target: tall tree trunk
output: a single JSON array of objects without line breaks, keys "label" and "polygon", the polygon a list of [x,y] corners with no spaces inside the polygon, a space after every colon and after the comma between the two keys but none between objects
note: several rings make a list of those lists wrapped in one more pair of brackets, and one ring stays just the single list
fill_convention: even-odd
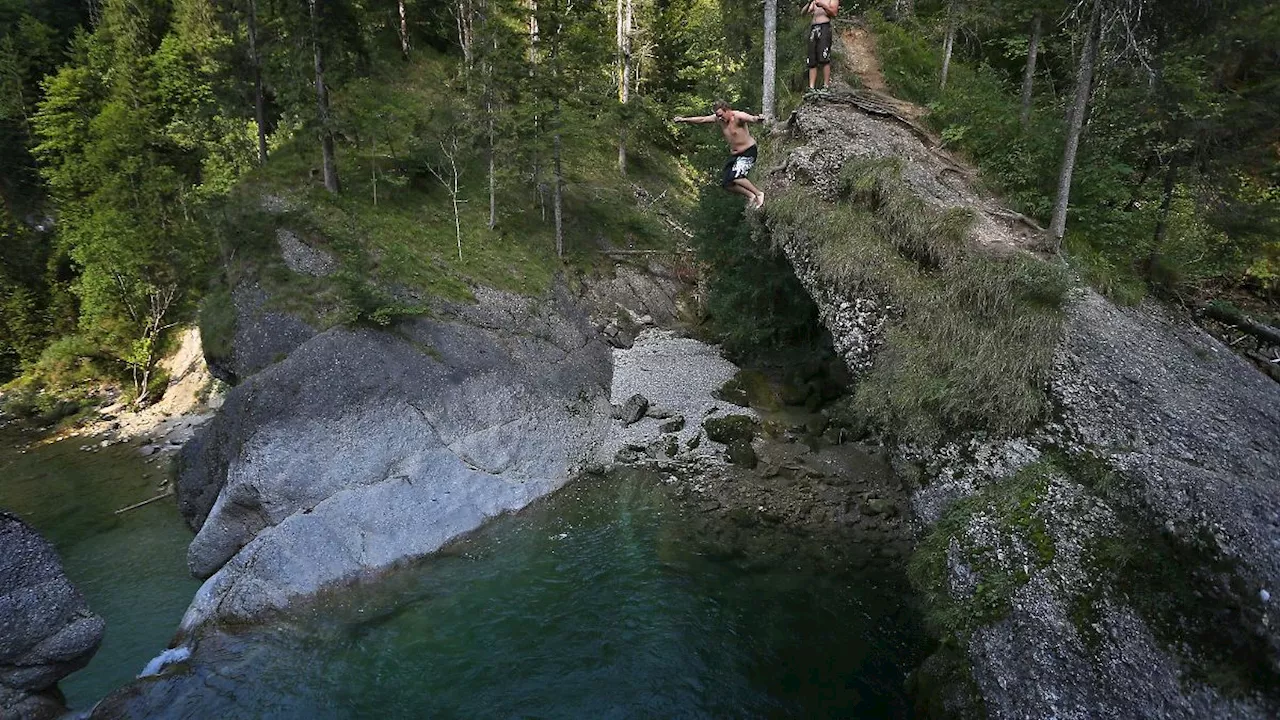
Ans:
[{"label": "tall tree trunk", "polygon": [[[632,38],[633,6],[632,0],[617,0],[617,32],[619,87],[619,99],[624,108],[629,102],[631,87],[631,79],[633,71],[631,45]],[[625,114],[619,133],[618,167],[621,174],[626,175],[626,121]]]},{"label": "tall tree trunk", "polygon": [[1032,26],[1021,91],[1021,101],[1020,124],[1024,131],[1028,128],[1030,120],[1034,79],[1037,57],[1042,35],[1042,21],[1041,14],[1037,12],[1032,21]]},{"label": "tall tree trunk", "polygon": [[399,25],[398,30],[401,49],[405,59],[408,59],[410,54],[410,47],[407,23],[407,16],[405,2],[404,0],[397,0],[398,9]]},{"label": "tall tree trunk", "polygon": [[[496,226],[496,180],[495,163],[496,149],[494,101],[494,87],[493,66],[491,62],[485,62],[485,94],[488,148],[488,159],[489,213],[488,227],[492,231]],[[497,37],[490,27],[490,38],[491,50],[495,57],[497,50]]]},{"label": "tall tree trunk", "polygon": [[[540,148],[541,126],[541,119],[536,111],[532,117],[533,125],[533,138],[531,154],[531,177],[537,203],[541,213],[542,221],[545,222],[545,203],[543,197],[543,186],[541,180]],[[528,0],[528,35],[529,39],[528,50],[529,76],[530,84],[536,86],[536,76],[538,71],[540,32],[537,15],[538,9],[538,0]]]},{"label": "tall tree trunk", "polygon": [[491,231],[496,227],[496,200],[495,145],[494,119],[491,104],[488,110],[488,174],[489,196],[489,212],[488,226]]},{"label": "tall tree trunk", "polygon": [[[563,182],[561,159],[561,136],[558,126],[553,137],[554,167],[554,214],[556,247],[557,257],[564,257],[564,243],[562,217],[562,204]],[[557,101],[556,113],[558,117],[559,110]]]},{"label": "tall tree trunk", "polygon": [[1062,160],[1056,200],[1050,228],[1056,248],[1060,248],[1065,234],[1066,220],[1073,170],[1092,86],[1094,66],[1099,43],[1101,5],[1100,0],[1094,0],[1085,41],[1082,46],[1077,75],[1074,101],[1069,111],[1066,143]]},{"label": "tall tree trunk", "polygon": [[266,164],[266,97],[262,88],[262,56],[257,49],[257,0],[248,0],[248,58],[253,66],[253,118],[257,123],[257,164]]},{"label": "tall tree trunk", "polygon": [[767,121],[771,121],[774,117],[775,106],[777,43],[777,0],[764,0],[764,33],[763,66],[762,113]]},{"label": "tall tree trunk", "polygon": [[1166,169],[1162,192],[1162,199],[1154,235],[1154,243],[1152,251],[1152,261],[1163,245],[1167,232],[1169,215],[1177,177],[1179,162],[1179,158],[1175,157],[1170,159],[1169,163]]},{"label": "tall tree trunk", "polygon": [[309,0],[310,17],[314,55],[315,84],[323,163],[323,176],[325,188],[331,193],[339,193],[340,187],[336,164],[334,140],[329,114],[328,92],[324,77],[323,57],[320,37],[318,0]]},{"label": "tall tree trunk", "polygon": [[958,22],[958,15],[955,0],[948,3],[947,22],[947,28],[944,42],[943,57],[940,79],[940,89],[945,90],[947,84],[954,43]]},{"label": "tall tree trunk", "polygon": [[894,17],[899,20],[914,17],[914,0],[894,0]]},{"label": "tall tree trunk", "polygon": [[457,27],[459,43],[463,52],[465,64],[468,70],[472,67],[473,59],[473,40],[474,36],[473,21],[473,15],[471,0],[457,0],[454,10]]}]

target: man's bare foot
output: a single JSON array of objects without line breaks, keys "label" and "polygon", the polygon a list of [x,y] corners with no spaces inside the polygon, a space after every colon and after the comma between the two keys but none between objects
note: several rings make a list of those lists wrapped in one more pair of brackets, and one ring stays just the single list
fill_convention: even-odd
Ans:
[{"label": "man's bare foot", "polygon": [[753,208],[759,209],[763,207],[765,198],[765,194],[763,192],[759,192],[754,199],[754,203]]}]

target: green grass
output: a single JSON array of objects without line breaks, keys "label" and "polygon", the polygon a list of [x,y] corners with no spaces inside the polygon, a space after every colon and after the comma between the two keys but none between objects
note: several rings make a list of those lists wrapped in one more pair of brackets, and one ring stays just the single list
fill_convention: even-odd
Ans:
[{"label": "green grass", "polygon": [[905,185],[893,160],[850,161],[842,177],[846,199],[830,204],[815,199],[807,187],[793,186],[773,198],[767,224],[776,240],[793,233],[814,246],[823,280],[849,295],[870,295],[895,309],[871,372],[857,385],[856,400],[874,421],[901,438],[930,444],[956,431],[984,431],[1008,435],[1024,433],[1046,418],[1051,408],[1045,391],[1063,318],[1061,304],[1069,283],[1064,270],[1022,253],[997,256],[971,247],[967,239],[972,218],[966,212],[935,210],[926,205]]},{"label": "green grass", "polygon": [[[381,308],[409,311],[433,298],[470,302],[473,288],[483,286],[531,296],[546,293],[557,275],[596,269],[604,263],[600,247],[666,250],[676,241],[656,210],[681,217],[689,211],[692,194],[686,170],[668,154],[632,138],[627,177],[617,173],[616,131],[588,124],[565,134],[563,146],[565,258],[556,257],[549,155],[542,158],[542,202],[529,178],[529,161],[516,154],[498,153],[497,227],[488,228],[489,202],[486,156],[481,138],[462,142],[458,236],[449,192],[426,168],[437,147],[439,117],[456,103],[447,86],[454,60],[424,52],[415,63],[382,82],[358,83],[335,95],[335,105],[351,108],[337,120],[347,141],[338,144],[337,163],[343,192],[332,196],[320,186],[318,143],[306,132],[280,142],[266,165],[247,176],[234,195],[230,233],[244,262],[227,275],[250,274],[267,286],[275,304],[324,326],[359,318],[372,319],[368,294],[382,294]],[[275,228],[288,228],[337,258],[343,271],[331,279],[306,278],[287,271],[275,255]],[[283,197],[291,209],[274,217],[257,209],[264,195]],[[663,198],[650,209],[637,203],[635,185]],[[351,280],[354,276],[371,287],[360,289]]]}]

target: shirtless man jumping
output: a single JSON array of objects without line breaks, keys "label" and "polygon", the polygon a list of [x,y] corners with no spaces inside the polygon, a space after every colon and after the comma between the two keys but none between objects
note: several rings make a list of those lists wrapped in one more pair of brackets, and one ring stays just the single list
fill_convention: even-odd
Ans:
[{"label": "shirtless man jumping", "polygon": [[764,121],[764,117],[733,110],[727,101],[717,99],[713,105],[714,114],[706,116],[677,117],[672,120],[677,123],[692,123],[697,124],[718,123],[731,151],[731,155],[722,172],[722,186],[728,191],[748,197],[748,207],[761,208],[764,203],[765,195],[746,178],[757,158],[757,146],[747,127],[747,123]]},{"label": "shirtless man jumping", "polygon": [[818,69],[820,65],[823,72],[823,90],[830,87],[830,56],[832,41],[831,19],[837,15],[839,7],[839,0],[812,0],[805,5],[803,13],[812,16],[812,23],[809,32],[807,61],[808,69],[809,91],[815,90]]}]

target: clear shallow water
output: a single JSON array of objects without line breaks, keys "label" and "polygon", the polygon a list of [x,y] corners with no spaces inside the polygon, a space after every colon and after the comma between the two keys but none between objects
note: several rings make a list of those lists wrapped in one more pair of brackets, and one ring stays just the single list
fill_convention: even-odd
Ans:
[{"label": "clear shallow water", "polygon": [[[775,530],[760,530],[739,562],[717,561],[702,552],[707,517],[679,508],[651,477],[615,477],[580,481],[517,516],[501,519],[441,555],[355,589],[348,589],[263,626],[203,637],[192,662],[117,697],[134,717],[341,718],[484,717],[591,718],[674,717],[908,717],[902,682],[917,658],[916,635],[892,571],[822,567],[804,541]],[[763,564],[750,556],[762,551],[773,559]]]},{"label": "clear shallow water", "polygon": [[31,438],[0,430],[0,507],[13,512],[41,532],[58,550],[68,577],[87,599],[90,609],[105,618],[106,629],[102,646],[88,666],[59,683],[71,708],[84,709],[133,678],[150,658],[166,646],[199,583],[188,575],[185,564],[185,549],[192,536],[181,520],[172,497],[116,517],[113,511],[156,495],[162,471],[158,465],[146,465],[136,449],[118,445],[91,453],[78,450],[87,440],[78,438],[20,451]]}]

